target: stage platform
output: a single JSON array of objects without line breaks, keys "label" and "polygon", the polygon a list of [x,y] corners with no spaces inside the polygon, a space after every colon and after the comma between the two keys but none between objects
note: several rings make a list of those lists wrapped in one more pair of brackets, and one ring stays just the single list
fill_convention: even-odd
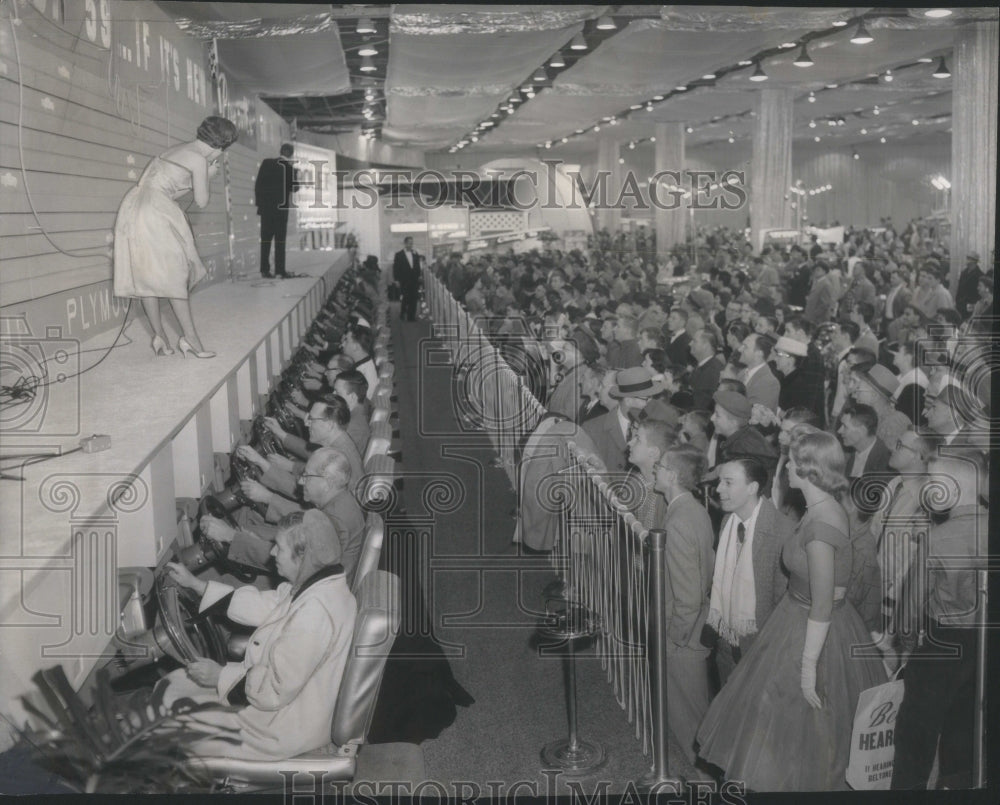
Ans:
[{"label": "stage platform", "polygon": [[[89,434],[107,434],[112,448],[98,453],[77,452],[21,467],[13,460],[4,461],[4,474],[25,478],[0,483],[0,713],[18,712],[11,702],[30,685],[30,676],[39,668],[61,663],[77,687],[107,649],[119,618],[118,568],[161,564],[178,533],[175,499],[200,496],[217,485],[215,453],[229,453],[240,434],[241,424],[261,412],[262,401],[350,260],[346,250],[288,252],[288,271],[308,275],[293,279],[220,282],[192,295],[190,303],[203,343],[218,356],[203,360],[179,355],[154,357],[147,321],[134,303],[123,337],[99,364],[81,374],[38,390],[31,420],[43,426],[27,432],[4,420],[2,455],[67,453]],[[49,375],[70,374],[95,364],[119,335],[117,328],[80,345],[85,354],[70,354],[48,363]],[[179,332],[173,314],[164,309],[164,321],[174,346]]]}]

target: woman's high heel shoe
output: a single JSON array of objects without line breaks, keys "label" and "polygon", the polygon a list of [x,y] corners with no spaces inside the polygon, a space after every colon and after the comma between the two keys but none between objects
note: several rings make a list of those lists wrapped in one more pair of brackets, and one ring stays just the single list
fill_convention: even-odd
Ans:
[{"label": "woman's high heel shoe", "polygon": [[174,355],[174,350],[168,346],[167,342],[157,334],[152,341],[152,347],[155,355]]},{"label": "woman's high heel shoe", "polygon": [[206,359],[215,357],[216,353],[212,351],[196,351],[185,338],[181,337],[178,342],[178,348],[181,352],[182,356],[186,358],[187,354],[190,353],[198,358]]}]

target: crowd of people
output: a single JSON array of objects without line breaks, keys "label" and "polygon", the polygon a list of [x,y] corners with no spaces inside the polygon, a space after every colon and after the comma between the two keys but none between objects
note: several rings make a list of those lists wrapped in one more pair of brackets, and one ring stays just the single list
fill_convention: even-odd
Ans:
[{"label": "crowd of people", "polygon": [[[596,233],[586,250],[447,256],[430,268],[483,327],[548,412],[576,425],[602,471],[637,479],[646,494],[636,497],[634,513],[645,528],[667,531],[667,570],[673,590],[669,623],[668,722],[676,740],[697,768],[742,781],[752,790],[831,790],[845,788],[853,718],[860,694],[902,668],[905,692],[896,726],[893,789],[927,788],[938,756],[937,785],[951,788],[971,785],[977,600],[974,570],[956,570],[940,557],[975,557],[987,535],[990,374],[982,346],[992,332],[993,272],[978,254],[972,254],[954,289],[947,289],[948,238],[933,221],[911,221],[901,232],[886,218],[878,228],[846,229],[842,243],[770,244],[757,251],[741,232],[700,230],[692,241],[657,260],[653,238]],[[958,655],[943,661],[936,650],[942,644],[962,646]]]}]

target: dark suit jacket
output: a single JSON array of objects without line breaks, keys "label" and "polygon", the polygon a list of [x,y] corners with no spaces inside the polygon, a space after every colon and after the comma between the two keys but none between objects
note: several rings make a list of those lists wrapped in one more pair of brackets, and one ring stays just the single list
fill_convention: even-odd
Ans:
[{"label": "dark suit jacket", "polygon": [[627,445],[619,423],[617,407],[600,417],[588,420],[583,425],[583,429],[590,437],[594,444],[597,454],[604,463],[608,471],[612,473],[626,473],[628,469],[627,452]]},{"label": "dark suit jacket", "polygon": [[671,364],[677,367],[686,367],[690,361],[690,355],[689,348],[691,338],[685,330],[672,342],[667,338],[664,349]]},{"label": "dark suit jacket", "polygon": [[688,382],[692,395],[695,409],[710,410],[713,396],[718,387],[723,365],[718,357],[714,356],[702,366],[696,367],[689,374]]},{"label": "dark suit jacket", "polygon": [[926,389],[917,383],[910,383],[901,390],[895,406],[896,410],[907,416],[914,425],[925,425],[923,413]]},{"label": "dark suit jacket", "polygon": [[[869,454],[862,471],[862,475],[890,472],[888,463],[891,451],[882,440],[876,437],[875,442]],[[849,448],[845,450],[846,463],[845,467],[849,477],[852,468],[856,451]]]},{"label": "dark suit jacket", "polygon": [[414,286],[418,284],[421,276],[421,267],[422,257],[415,251],[412,252],[413,262],[412,268],[404,250],[397,251],[394,257],[393,268],[393,280],[403,286]]},{"label": "dark suit jacket", "polygon": [[552,413],[556,413],[576,421],[581,403],[581,393],[579,385],[581,379],[578,366],[574,366],[564,375],[553,391],[548,403],[548,410]]},{"label": "dark suit jacket", "polygon": [[642,363],[642,354],[638,346],[637,341],[632,338],[623,342],[617,342],[613,345],[615,349],[609,347],[606,359],[609,367],[615,369],[621,369],[640,366]]},{"label": "dark suit jacket", "polygon": [[255,183],[255,203],[258,214],[273,212],[287,208],[293,187],[294,173],[293,163],[283,158],[268,158],[263,161],[259,169]]},{"label": "dark suit jacket", "polygon": [[[755,617],[758,633],[786,590],[788,579],[782,566],[781,556],[784,545],[795,531],[796,526],[792,519],[778,511],[770,499],[763,498],[754,529],[752,545],[752,556],[756,601]],[[746,652],[756,635],[749,635],[741,639],[739,649]],[[732,514],[728,514],[722,522],[720,535],[724,533]]]},{"label": "dark suit jacket", "polygon": [[822,411],[824,403],[824,391],[822,375],[818,378],[814,375],[809,374],[802,366],[780,380],[779,407],[784,411],[799,407],[818,412]]}]

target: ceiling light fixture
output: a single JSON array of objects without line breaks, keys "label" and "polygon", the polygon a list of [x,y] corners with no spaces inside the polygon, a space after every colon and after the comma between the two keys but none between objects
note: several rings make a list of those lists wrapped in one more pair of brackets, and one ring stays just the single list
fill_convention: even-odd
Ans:
[{"label": "ceiling light fixture", "polygon": [[816,101],[815,93],[811,90],[807,99],[809,103],[815,103]]},{"label": "ceiling light fixture", "polygon": [[600,127],[599,125],[595,125],[593,128],[593,130],[595,133],[600,131]]},{"label": "ceiling light fixture", "polygon": [[814,63],[807,51],[805,43],[803,43],[799,54],[793,62],[794,65],[798,67],[808,67],[813,66]]},{"label": "ceiling light fixture", "polygon": [[856,31],[850,40],[853,44],[860,45],[871,43],[874,39],[869,33],[865,27],[863,19],[861,20]]},{"label": "ceiling light fixture", "polygon": [[582,34],[577,34],[572,40],[570,46],[571,50],[587,50],[587,44]]},{"label": "ceiling light fixture", "polygon": [[689,126],[687,127],[686,128],[686,133],[690,134],[693,133],[694,129],[693,127]]},{"label": "ceiling light fixture", "polygon": [[873,114],[877,116],[880,115],[880,110],[878,106],[876,104],[873,109]]},{"label": "ceiling light fixture", "polygon": [[861,159],[859,154],[855,149],[852,153],[852,155],[853,159],[857,160]]},{"label": "ceiling light fixture", "polygon": [[649,139],[649,140],[651,143],[655,143],[656,142],[656,138],[655,136],[651,136]]},{"label": "ceiling light fixture", "polygon": [[831,90],[838,88],[838,84],[836,83],[829,83],[825,85],[825,88]]},{"label": "ceiling light fixture", "polygon": [[933,59],[930,57],[921,57],[916,60],[917,63],[925,64],[929,64],[933,63]]},{"label": "ceiling light fixture", "polygon": [[751,66],[753,63],[753,61],[748,59],[743,59],[738,62],[738,66],[744,67],[747,66]]},{"label": "ceiling light fixture", "polygon": [[794,42],[785,42],[780,45],[781,48],[786,49],[790,49],[796,47],[796,43]]},{"label": "ceiling light fixture", "polygon": [[375,65],[370,56],[366,56],[362,58],[361,64],[359,68],[361,72],[373,72],[377,69]]},{"label": "ceiling light fixture", "polygon": [[810,120],[809,124],[808,124],[810,128],[816,128],[816,124],[815,120]]},{"label": "ceiling light fixture", "polygon": [[653,96],[653,100],[656,101],[660,101],[664,100],[664,96],[660,94]]},{"label": "ceiling light fixture", "polygon": [[843,20],[839,20],[832,23],[833,28],[834,27],[846,27],[848,24],[848,22]]},{"label": "ceiling light fixture", "polygon": [[863,135],[867,135],[868,133],[868,132],[867,128],[862,128],[859,132]]},{"label": "ceiling light fixture", "polygon": [[628,146],[630,150],[634,150],[636,146],[636,145],[634,141],[630,141]]},{"label": "ceiling light fixture", "polygon": [[757,61],[756,67],[749,80],[756,82],[762,82],[768,80],[768,76],[767,75],[762,68],[761,63]]},{"label": "ceiling light fixture", "polygon": [[532,77],[532,81],[536,83],[543,83],[549,79],[543,67],[539,67],[535,72]]},{"label": "ceiling light fixture", "polygon": [[887,142],[886,137],[885,138],[884,136],[880,138],[880,143],[884,144],[885,143]]},{"label": "ceiling light fixture", "polygon": [[364,44],[359,48],[358,53],[361,57],[369,56],[374,56],[378,54],[378,50],[372,45],[368,44]]},{"label": "ceiling light fixture", "polygon": [[814,137],[814,141],[817,143],[821,142],[821,138],[818,134]]},{"label": "ceiling light fixture", "polygon": [[937,8],[933,9],[929,9],[924,12],[924,15],[929,18],[938,19],[950,16],[953,12],[949,9],[941,8]]},{"label": "ceiling light fixture", "polygon": [[945,58],[942,56],[937,67],[932,75],[936,78],[942,79],[949,78],[951,74],[946,64]]},{"label": "ceiling light fixture", "polygon": [[685,85],[679,85],[675,87],[675,91],[680,92],[688,91],[686,90],[689,88]]},{"label": "ceiling light fixture", "polygon": [[564,137],[560,139],[563,144],[568,143],[568,137]]},{"label": "ceiling light fixture", "polygon": [[359,34],[372,34],[376,33],[376,28],[373,22],[370,18],[360,18],[357,23],[356,28],[356,32]]},{"label": "ceiling light fixture", "polygon": [[705,73],[702,77],[703,80],[713,80],[717,78],[716,74],[714,72]]},{"label": "ceiling light fixture", "polygon": [[887,83],[891,83],[894,79],[891,69],[887,69],[882,79]]},{"label": "ceiling light fixture", "polygon": [[560,68],[565,67],[566,64],[565,61],[561,55],[561,53],[557,53],[557,54],[553,56],[548,65],[553,68]]},{"label": "ceiling light fixture", "polygon": [[598,20],[595,26],[597,30],[616,30],[617,26],[612,18],[608,16],[601,16]]}]

